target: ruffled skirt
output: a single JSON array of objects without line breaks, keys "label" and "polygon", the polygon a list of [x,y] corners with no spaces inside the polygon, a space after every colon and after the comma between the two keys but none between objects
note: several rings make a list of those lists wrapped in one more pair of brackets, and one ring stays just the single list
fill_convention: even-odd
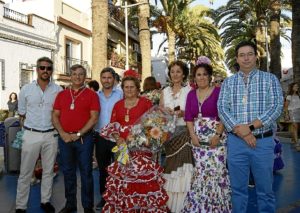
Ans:
[{"label": "ruffled skirt", "polygon": [[190,190],[191,183],[191,179],[193,172],[193,159],[190,141],[190,137],[187,131],[186,127],[178,127],[176,130],[176,135],[169,141],[165,143],[166,158],[165,167],[164,178],[167,180],[164,187],[167,192],[169,199],[167,205],[170,209],[172,213],[177,213],[181,211],[183,207],[184,200],[188,191]]},{"label": "ruffled skirt", "polygon": [[106,202],[105,206],[103,208],[102,212],[119,213],[136,213],[134,212],[143,213],[165,213],[169,211],[166,205],[168,198],[167,194],[163,187],[165,181],[162,177],[163,168],[152,160],[152,153],[141,151],[135,151],[130,153],[130,163],[127,165],[122,165],[117,162],[115,162],[107,168],[109,175],[106,185],[106,190],[103,196]]},{"label": "ruffled skirt", "polygon": [[193,155],[195,159],[195,168],[192,180],[191,190],[188,193],[184,203],[184,207],[182,212],[187,213],[193,212],[218,213],[227,213],[231,212],[231,195],[230,184],[229,180],[228,171],[226,167],[226,146],[219,146],[212,150],[209,146],[202,145],[199,147],[193,147]]}]

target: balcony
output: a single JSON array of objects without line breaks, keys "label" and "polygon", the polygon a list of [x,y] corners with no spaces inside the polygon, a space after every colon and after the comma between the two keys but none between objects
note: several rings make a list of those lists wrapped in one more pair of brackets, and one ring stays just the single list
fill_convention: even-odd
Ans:
[{"label": "balcony", "polygon": [[5,7],[4,8],[4,17],[27,25],[30,25],[29,18],[30,17],[26,15],[10,9]]},{"label": "balcony", "polygon": [[76,65],[74,64],[79,64],[83,66],[86,69],[87,73],[87,77],[90,78],[91,76],[91,72],[90,67],[87,61],[82,60],[74,58],[68,57],[63,57],[63,59],[65,66],[63,69],[63,73],[60,74],[68,75],[69,77],[70,73],[70,70],[71,66]]}]

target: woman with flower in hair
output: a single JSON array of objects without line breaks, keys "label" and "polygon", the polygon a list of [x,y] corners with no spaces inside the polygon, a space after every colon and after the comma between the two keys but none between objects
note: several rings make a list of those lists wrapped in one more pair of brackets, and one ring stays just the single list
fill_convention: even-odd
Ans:
[{"label": "woman with flower in hair", "polygon": [[[124,93],[124,98],[116,103],[112,111],[110,124],[103,128],[100,134],[104,137],[116,142],[118,146],[119,152],[118,160],[111,164],[107,169],[109,176],[107,179],[106,188],[103,197],[106,202],[101,212],[120,213],[131,213],[135,212],[144,213],[148,212],[159,213],[166,213],[168,210],[166,204],[168,197],[163,187],[164,181],[162,177],[163,170],[157,163],[152,160],[152,153],[146,150],[126,150],[130,145],[130,141],[133,136],[130,132],[135,123],[140,119],[140,117],[152,107],[152,102],[144,97],[139,96],[140,90],[140,82],[137,78],[130,75],[129,76],[124,74],[121,85]],[[154,135],[159,133],[153,132]],[[130,162],[126,162],[129,158]]]},{"label": "woman with flower in hair", "polygon": [[165,188],[169,197],[168,206],[172,212],[179,212],[183,207],[184,199],[190,188],[190,184],[193,168],[193,158],[191,148],[190,137],[188,133],[184,119],[183,120],[187,95],[191,88],[191,87],[185,83],[188,77],[189,73],[187,65],[181,61],[174,61],[168,66],[169,70],[168,75],[171,81],[171,85],[162,90],[160,105],[170,112],[169,113],[173,115],[176,120],[176,127],[174,135],[171,139],[165,143],[165,151],[166,155],[164,177],[166,179]]},{"label": "woman with flower in hair", "polygon": [[226,168],[226,152],[224,128],[223,124],[219,120],[217,108],[217,103],[220,91],[220,87],[210,86],[213,70],[210,64],[210,60],[203,56],[198,60],[193,72],[193,76],[198,88],[190,91],[187,97],[185,112],[185,119],[190,134],[193,147],[192,151],[195,161],[195,168],[192,180],[191,188],[185,199],[184,206],[182,212],[219,212],[226,213],[231,212],[230,191],[228,172]]}]

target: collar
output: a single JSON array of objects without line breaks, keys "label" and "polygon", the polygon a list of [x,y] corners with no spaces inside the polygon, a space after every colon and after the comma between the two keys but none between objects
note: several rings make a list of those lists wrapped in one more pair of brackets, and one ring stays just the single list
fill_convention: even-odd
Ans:
[{"label": "collar", "polygon": [[[258,69],[257,68],[253,68],[255,69],[251,70],[248,76],[250,78],[252,78],[257,72],[258,74]],[[241,77],[244,78],[245,77],[245,73],[240,70],[239,71],[237,74]]]},{"label": "collar", "polygon": [[[54,84],[51,80],[50,80],[48,84],[47,83],[47,87],[49,87]],[[33,82],[35,85],[40,87],[40,86],[37,81],[38,80],[33,80]]]}]

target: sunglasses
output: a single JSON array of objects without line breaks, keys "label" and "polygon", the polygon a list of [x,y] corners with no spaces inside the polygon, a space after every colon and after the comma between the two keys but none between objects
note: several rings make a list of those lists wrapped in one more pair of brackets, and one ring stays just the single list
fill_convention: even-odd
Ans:
[{"label": "sunglasses", "polygon": [[39,66],[38,68],[39,70],[43,70],[52,71],[53,69],[53,67],[51,66]]},{"label": "sunglasses", "polygon": [[214,81],[214,83],[222,83],[224,81],[222,80],[218,80]]}]

